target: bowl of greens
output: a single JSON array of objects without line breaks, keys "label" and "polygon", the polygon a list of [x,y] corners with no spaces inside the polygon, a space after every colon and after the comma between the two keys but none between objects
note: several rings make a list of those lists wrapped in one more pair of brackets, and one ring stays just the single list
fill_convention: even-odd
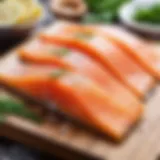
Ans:
[{"label": "bowl of greens", "polygon": [[120,19],[124,25],[125,24],[128,27],[137,31],[144,34],[156,36],[160,36],[160,1],[158,0],[147,1],[141,0],[133,1],[122,6],[120,10],[119,11],[119,15]]}]

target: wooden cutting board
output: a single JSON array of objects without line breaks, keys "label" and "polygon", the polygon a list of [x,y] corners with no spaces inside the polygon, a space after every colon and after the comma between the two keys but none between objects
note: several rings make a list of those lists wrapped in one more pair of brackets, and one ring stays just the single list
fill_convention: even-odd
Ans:
[{"label": "wooden cutting board", "polygon": [[[23,143],[55,155],[61,158],[64,158],[68,160],[72,159],[77,160],[88,159],[121,160],[157,160],[160,156],[160,127],[159,123],[160,119],[160,87],[157,83],[157,85],[145,102],[145,110],[143,118],[139,123],[132,131],[129,135],[122,143],[116,144],[110,141],[106,138],[96,135],[93,133],[77,127],[70,124],[66,122],[60,123],[55,121],[49,122],[45,122],[41,124],[35,124],[32,122],[18,117],[8,116],[7,121],[2,125],[0,125],[0,135]],[[18,59],[14,51],[11,52],[2,57],[0,63],[0,72],[8,67],[14,66],[14,64]]]}]

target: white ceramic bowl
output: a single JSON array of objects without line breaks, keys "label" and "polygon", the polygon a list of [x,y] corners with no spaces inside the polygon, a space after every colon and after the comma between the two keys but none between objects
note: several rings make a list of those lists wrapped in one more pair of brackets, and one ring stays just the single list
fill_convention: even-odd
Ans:
[{"label": "white ceramic bowl", "polygon": [[160,25],[150,24],[138,22],[133,18],[134,15],[138,4],[133,2],[129,2],[131,3],[128,3],[122,6],[119,11],[119,17],[121,22],[128,27],[134,30],[139,32],[140,33],[141,33],[153,36],[160,36]]}]

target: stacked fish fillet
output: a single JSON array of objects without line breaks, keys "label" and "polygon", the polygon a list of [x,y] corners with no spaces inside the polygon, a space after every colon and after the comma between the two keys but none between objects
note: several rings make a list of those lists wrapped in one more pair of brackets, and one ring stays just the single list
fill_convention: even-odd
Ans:
[{"label": "stacked fish fillet", "polygon": [[143,111],[143,105],[141,101],[149,91],[155,84],[155,78],[160,78],[160,57],[156,51],[150,44],[118,27],[110,26],[90,26],[59,22],[48,28],[45,31],[25,45],[17,50],[20,60],[15,63],[14,67],[9,67],[0,77],[6,82],[26,91],[27,92],[42,99],[49,99],[56,103],[61,110],[96,128],[102,132],[110,136],[116,140],[120,140],[125,136],[129,129],[133,125],[141,118]]}]

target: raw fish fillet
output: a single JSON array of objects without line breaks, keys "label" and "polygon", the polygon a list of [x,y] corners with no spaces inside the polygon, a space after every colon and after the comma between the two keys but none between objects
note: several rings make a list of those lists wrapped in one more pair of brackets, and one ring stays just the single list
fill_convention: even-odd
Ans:
[{"label": "raw fish fillet", "polygon": [[145,70],[153,76],[158,79],[160,79],[160,52],[156,50],[154,46],[151,42],[142,40],[141,38],[122,29],[118,27],[108,26],[110,27],[105,26],[103,27],[99,27],[102,32],[116,45],[120,48],[129,56],[135,60],[135,62],[142,66]]},{"label": "raw fish fillet", "polygon": [[[115,100],[117,103],[128,107],[126,110],[128,113],[134,117],[137,113],[136,111],[140,112],[137,110],[141,105],[138,99],[126,88],[113,77],[111,73],[106,70],[100,65],[89,57],[79,51],[72,49],[59,45],[54,45],[46,43],[43,43],[39,40],[37,39],[32,41],[18,51],[21,58],[22,59],[30,63],[34,63],[46,65],[56,65],[60,67],[66,68],[69,70],[74,70],[88,77],[93,80],[101,86],[106,92],[106,94],[109,94],[113,100]],[[59,65],[58,63],[59,60]]]},{"label": "raw fish fillet", "polygon": [[103,36],[103,35],[99,29],[92,29],[92,27],[88,27],[67,23],[58,23],[58,24],[52,27],[47,29],[42,35],[41,33],[41,39],[45,41],[46,42],[54,44],[54,43],[58,44],[62,44],[68,47],[75,48],[79,50],[83,53],[97,61],[100,64],[108,71],[108,70],[121,82],[125,85],[138,97],[144,97],[145,94],[153,87],[154,83],[154,79],[141,67],[131,58],[128,56],[105,36]]},{"label": "raw fish fillet", "polygon": [[[128,130],[140,117],[142,113],[142,109],[139,105],[138,111],[139,109],[139,113],[136,117],[132,117],[127,113],[125,111],[125,107],[118,104],[111,99],[97,84],[93,82],[89,79],[84,77],[79,74],[58,68],[52,67],[46,67],[23,65],[18,64],[17,66],[6,69],[6,75],[5,72],[1,72],[0,76],[0,80],[13,85],[20,89],[23,89],[29,93],[33,93],[33,91],[36,87],[42,93],[47,95],[50,100],[54,100],[57,104],[62,110],[83,121],[92,125],[104,133],[110,136],[116,140],[121,140],[124,136]],[[14,75],[13,71],[18,71],[16,75]],[[34,84],[34,88],[30,87]],[[46,97],[38,97],[42,99]],[[41,86],[45,86],[44,88]]]}]

